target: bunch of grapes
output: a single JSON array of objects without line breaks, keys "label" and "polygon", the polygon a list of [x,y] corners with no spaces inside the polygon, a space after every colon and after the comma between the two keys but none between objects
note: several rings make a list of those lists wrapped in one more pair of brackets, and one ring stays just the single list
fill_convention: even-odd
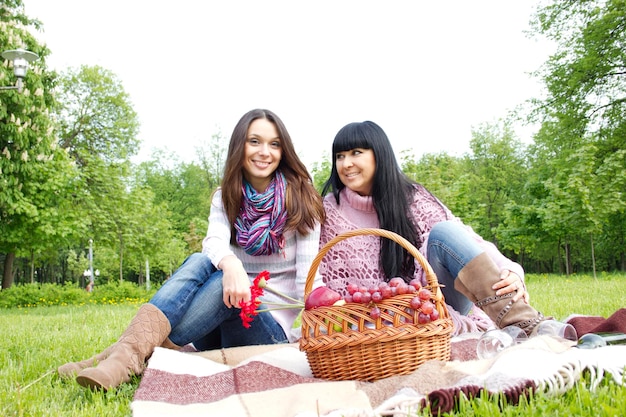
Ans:
[{"label": "bunch of grapes", "polygon": [[410,306],[413,310],[418,311],[418,324],[424,324],[439,319],[439,314],[432,299],[432,292],[428,289],[422,287],[419,279],[413,279],[407,284],[401,277],[394,277],[388,282],[381,282],[377,285],[371,287],[359,286],[353,283],[349,283],[346,288],[348,294],[344,298],[345,302],[350,302],[371,305],[370,316],[374,319],[378,319],[381,314],[380,308],[375,304],[381,301],[397,295],[410,294],[416,294],[410,301]]}]

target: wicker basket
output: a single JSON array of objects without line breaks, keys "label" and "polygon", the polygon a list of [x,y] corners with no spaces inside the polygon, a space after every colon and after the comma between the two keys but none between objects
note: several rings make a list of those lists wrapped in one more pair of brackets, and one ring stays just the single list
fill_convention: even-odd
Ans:
[{"label": "wicker basket", "polygon": [[361,235],[376,235],[390,239],[404,247],[421,265],[425,272],[439,318],[426,324],[417,324],[418,313],[410,307],[410,301],[416,294],[397,295],[375,304],[381,309],[381,318],[373,319],[370,315],[371,307],[357,303],[347,303],[342,306],[320,307],[302,312],[302,336],[300,340],[300,350],[305,352],[314,377],[332,380],[355,380],[372,381],[392,376],[411,373],[429,359],[449,360],[453,327],[437,278],[429,264],[414,246],[404,238],[390,231],[369,228],[353,230],[336,236],[322,248],[312,263],[305,286],[305,298],[311,292],[315,275],[323,257],[336,243],[351,237]]}]

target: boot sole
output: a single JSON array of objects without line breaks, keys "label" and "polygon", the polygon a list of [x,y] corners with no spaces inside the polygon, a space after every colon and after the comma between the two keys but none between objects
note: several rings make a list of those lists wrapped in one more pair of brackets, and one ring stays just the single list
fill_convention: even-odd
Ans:
[{"label": "boot sole", "polygon": [[76,379],[77,383],[82,386],[86,388],[88,388],[92,390],[102,390],[106,391],[109,389],[93,379],[85,376],[77,376]]}]

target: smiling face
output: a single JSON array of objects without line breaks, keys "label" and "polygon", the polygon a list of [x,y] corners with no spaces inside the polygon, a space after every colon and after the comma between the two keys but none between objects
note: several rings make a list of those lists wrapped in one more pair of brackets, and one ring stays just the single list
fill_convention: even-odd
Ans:
[{"label": "smiling face", "polygon": [[376,162],[374,153],[372,149],[355,148],[347,151],[339,152],[335,155],[337,172],[340,180],[344,185],[360,195],[365,196],[371,195],[376,167]]},{"label": "smiling face", "polygon": [[271,180],[274,172],[278,167],[282,156],[281,141],[275,124],[266,119],[260,118],[253,121],[249,126],[245,143],[243,169],[245,179],[259,192],[264,192]]}]

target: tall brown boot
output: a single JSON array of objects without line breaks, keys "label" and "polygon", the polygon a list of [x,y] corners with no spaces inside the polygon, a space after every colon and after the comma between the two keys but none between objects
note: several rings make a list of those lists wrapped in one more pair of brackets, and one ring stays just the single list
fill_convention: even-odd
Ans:
[{"label": "tall brown boot", "polygon": [[[79,372],[86,368],[93,367],[108,357],[117,343],[116,342],[97,355],[95,355],[88,359],[78,362],[70,362],[58,367],[57,372],[60,377],[65,378],[75,378]],[[161,347],[174,350],[179,350],[182,348],[175,344],[167,337],[166,340],[162,343]]]},{"label": "tall brown boot", "polygon": [[513,324],[521,328],[529,335],[537,324],[546,319],[543,315],[521,299],[513,303],[514,292],[502,295],[496,295],[492,287],[495,283],[500,281],[500,270],[493,260],[486,253],[482,253],[470,261],[459,273],[454,285],[455,289],[462,293],[470,299],[492,319],[499,329]]},{"label": "tall brown boot", "polygon": [[75,377],[80,371],[86,368],[96,366],[100,362],[107,358],[115,346],[117,344],[113,344],[100,353],[97,354],[88,359],[78,362],[70,362],[58,367],[57,372],[60,377],[65,378],[71,378]]},{"label": "tall brown boot", "polygon": [[140,375],[144,370],[145,362],[151,355],[156,347],[162,345],[167,338],[171,330],[169,320],[157,307],[151,304],[143,304],[128,327],[113,348],[108,357],[101,362],[96,367],[83,369],[78,375],[76,379],[79,384],[88,388],[105,390],[116,387],[125,382],[129,382],[132,375]]}]

